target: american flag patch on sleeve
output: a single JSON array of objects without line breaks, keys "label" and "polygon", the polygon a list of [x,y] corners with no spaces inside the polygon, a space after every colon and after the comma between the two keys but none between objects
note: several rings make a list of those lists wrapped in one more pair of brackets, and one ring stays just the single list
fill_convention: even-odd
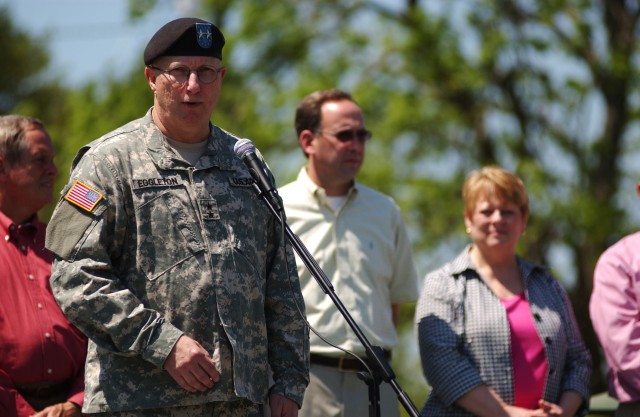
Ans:
[{"label": "american flag patch on sleeve", "polygon": [[83,183],[76,180],[72,187],[67,193],[65,197],[66,200],[74,204],[87,211],[91,212],[96,205],[103,197],[100,193]]}]

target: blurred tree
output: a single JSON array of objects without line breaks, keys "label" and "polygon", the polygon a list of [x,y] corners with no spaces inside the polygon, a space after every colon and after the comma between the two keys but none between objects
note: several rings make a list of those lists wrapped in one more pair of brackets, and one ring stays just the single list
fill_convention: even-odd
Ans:
[{"label": "blurred tree", "polygon": [[[2,51],[2,60],[0,60],[0,71],[3,75],[0,79],[0,114],[20,114],[39,118],[44,122],[52,138],[56,151],[59,155],[64,141],[64,125],[71,115],[67,106],[69,92],[62,84],[57,77],[48,73],[49,59],[49,54],[47,50],[46,37],[35,37],[29,33],[28,28],[16,28],[11,20],[7,6],[0,6],[0,25],[3,29],[0,33],[0,51]],[[41,214],[42,219],[46,221],[49,217],[50,207],[46,207]]]},{"label": "blurred tree", "polygon": [[[16,113],[36,117],[44,121],[51,136],[56,150],[56,160],[60,173],[56,181],[56,189],[60,190],[68,180],[70,164],[77,150],[83,145],[122,124],[132,119],[142,116],[152,103],[152,95],[144,77],[142,68],[131,69],[130,75],[120,80],[106,76],[98,81],[91,82],[74,90],[65,88],[59,76],[48,73],[49,57],[46,35],[38,39],[25,30],[14,26],[6,6],[0,8],[0,26],[4,28],[0,33],[0,49],[3,53],[3,58],[0,62],[0,72],[5,76],[0,78],[0,114]],[[54,207],[52,203],[40,212],[42,220],[47,221]]]},{"label": "blurred tree", "polygon": [[3,29],[0,35],[0,49],[4,55],[0,65],[3,75],[0,79],[0,114],[6,114],[22,101],[27,100],[37,94],[40,88],[38,75],[47,67],[49,58],[46,51],[37,39],[31,37],[27,32],[13,26],[6,5],[0,8],[0,25]]}]

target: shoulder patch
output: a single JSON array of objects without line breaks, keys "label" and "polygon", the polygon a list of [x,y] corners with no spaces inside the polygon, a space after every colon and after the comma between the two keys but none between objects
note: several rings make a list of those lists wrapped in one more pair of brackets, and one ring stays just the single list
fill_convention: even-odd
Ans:
[{"label": "shoulder patch", "polygon": [[97,204],[103,197],[103,195],[94,189],[85,184],[80,181],[76,180],[72,187],[68,191],[64,198],[71,203],[89,212],[93,210]]}]

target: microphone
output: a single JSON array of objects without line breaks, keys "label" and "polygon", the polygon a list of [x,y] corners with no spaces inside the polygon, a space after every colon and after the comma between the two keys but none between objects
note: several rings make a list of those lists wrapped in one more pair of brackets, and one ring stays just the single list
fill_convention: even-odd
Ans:
[{"label": "microphone", "polygon": [[239,139],[234,146],[234,152],[246,165],[254,180],[260,195],[267,199],[276,211],[283,212],[282,206],[278,197],[277,191],[266,172],[263,164],[256,154],[256,148],[252,141],[246,138],[244,139]]}]

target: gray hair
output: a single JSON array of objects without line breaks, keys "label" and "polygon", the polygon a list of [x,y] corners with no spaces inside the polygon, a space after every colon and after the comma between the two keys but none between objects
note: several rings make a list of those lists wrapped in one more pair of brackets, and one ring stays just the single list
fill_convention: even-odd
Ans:
[{"label": "gray hair", "polygon": [[44,123],[40,120],[32,117],[17,115],[0,116],[0,155],[10,164],[15,164],[19,161],[26,149],[25,136],[25,132],[31,129],[45,129]]}]

